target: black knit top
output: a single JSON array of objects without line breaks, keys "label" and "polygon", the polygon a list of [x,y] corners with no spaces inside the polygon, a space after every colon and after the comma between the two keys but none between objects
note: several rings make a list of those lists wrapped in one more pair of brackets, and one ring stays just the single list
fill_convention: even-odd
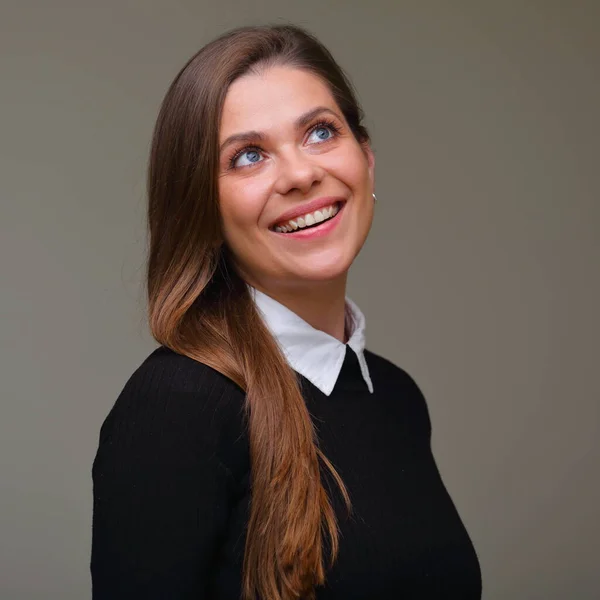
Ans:
[{"label": "black knit top", "polygon": [[[244,393],[235,383],[209,367],[161,347],[152,352],[130,378],[100,429],[99,446],[92,469],[94,506],[91,564],[93,600],[239,600],[242,564],[250,494],[250,466],[247,435],[242,412]],[[375,392],[369,394],[355,352],[348,345],[343,366],[331,396],[326,396],[303,376],[298,376],[324,454],[333,464],[349,490],[353,511],[349,518],[335,486],[328,481],[341,532],[339,555],[323,587],[317,587],[318,600],[443,599],[475,600],[481,597],[481,573],[473,545],[441,479],[430,448],[431,428],[426,401],[408,373],[371,351],[364,351]]]}]

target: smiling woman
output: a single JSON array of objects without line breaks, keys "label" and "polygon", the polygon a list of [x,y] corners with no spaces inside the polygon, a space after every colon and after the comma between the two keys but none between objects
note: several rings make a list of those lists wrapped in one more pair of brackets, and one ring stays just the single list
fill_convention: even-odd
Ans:
[{"label": "smiling woman", "polygon": [[235,28],[208,44],[187,62],[171,85],[162,104],[154,132],[148,175],[148,220],[150,239],[147,276],[150,328],[159,345],[132,374],[102,426],[93,468],[94,504],[91,570],[94,600],[176,600],[191,599],[246,600],[438,598],[479,599],[481,594],[480,568],[473,546],[437,471],[430,444],[431,427],[426,401],[408,373],[365,348],[365,317],[357,305],[345,295],[348,271],[366,241],[373,220],[374,156],[350,82],[324,46],[304,29],[288,25]]},{"label": "smiling woman", "polygon": [[[229,86],[222,111],[220,135],[223,140],[220,161],[219,196],[225,242],[232,252],[238,273],[255,288],[277,294],[298,294],[297,287],[301,282],[310,294],[315,287],[309,283],[320,282],[328,297],[343,298],[347,272],[366,240],[373,216],[374,157],[367,139],[357,140],[324,79],[309,71],[294,66],[257,66]],[[315,226],[317,220],[324,221],[323,209],[330,210],[337,215],[328,225]],[[291,235],[273,235],[273,228],[283,225],[298,233]]]}]

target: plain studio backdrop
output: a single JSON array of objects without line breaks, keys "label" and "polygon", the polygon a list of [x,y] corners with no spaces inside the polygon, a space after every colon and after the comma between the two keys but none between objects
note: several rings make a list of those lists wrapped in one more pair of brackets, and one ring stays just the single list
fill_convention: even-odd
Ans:
[{"label": "plain studio backdrop", "polygon": [[593,600],[600,597],[599,309],[600,305],[600,3],[595,1],[359,1],[107,0],[100,3],[58,0],[50,2],[2,2],[0,18],[1,335],[0,506],[0,598],[8,600],[80,600],[92,596],[89,571],[92,505],[91,469],[101,424],[129,376],[154,346],[144,321],[145,170],[152,127],[167,86],[188,57],[220,32],[240,25],[291,21],[315,32],[352,77],[366,112],[376,154],[376,214],[371,234],[350,273],[348,293],[367,314],[367,346],[410,371],[425,392],[433,422],[433,447],[440,471],[473,540],[481,562],[485,599]]}]

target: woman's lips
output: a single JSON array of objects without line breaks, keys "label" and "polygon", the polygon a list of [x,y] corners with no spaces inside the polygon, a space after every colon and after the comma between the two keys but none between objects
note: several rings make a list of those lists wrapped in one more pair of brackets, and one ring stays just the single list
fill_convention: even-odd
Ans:
[{"label": "woman's lips", "polygon": [[290,238],[295,240],[310,239],[326,236],[336,228],[344,211],[347,202],[343,202],[335,216],[314,226],[296,230],[290,233],[278,232],[274,232],[276,235]]}]

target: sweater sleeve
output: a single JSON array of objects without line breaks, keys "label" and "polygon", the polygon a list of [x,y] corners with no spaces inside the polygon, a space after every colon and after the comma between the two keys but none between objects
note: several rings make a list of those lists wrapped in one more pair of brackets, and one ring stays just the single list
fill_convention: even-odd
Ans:
[{"label": "sweater sleeve", "polygon": [[221,448],[240,435],[226,420],[232,413],[228,408],[235,393],[224,382],[225,378],[206,366],[173,354],[166,362],[147,360],[130,379],[101,427],[99,445],[92,469],[93,487],[93,512],[91,568],[93,600],[199,600],[207,597],[216,554],[227,527],[232,497],[235,493],[236,477],[221,458]]}]

